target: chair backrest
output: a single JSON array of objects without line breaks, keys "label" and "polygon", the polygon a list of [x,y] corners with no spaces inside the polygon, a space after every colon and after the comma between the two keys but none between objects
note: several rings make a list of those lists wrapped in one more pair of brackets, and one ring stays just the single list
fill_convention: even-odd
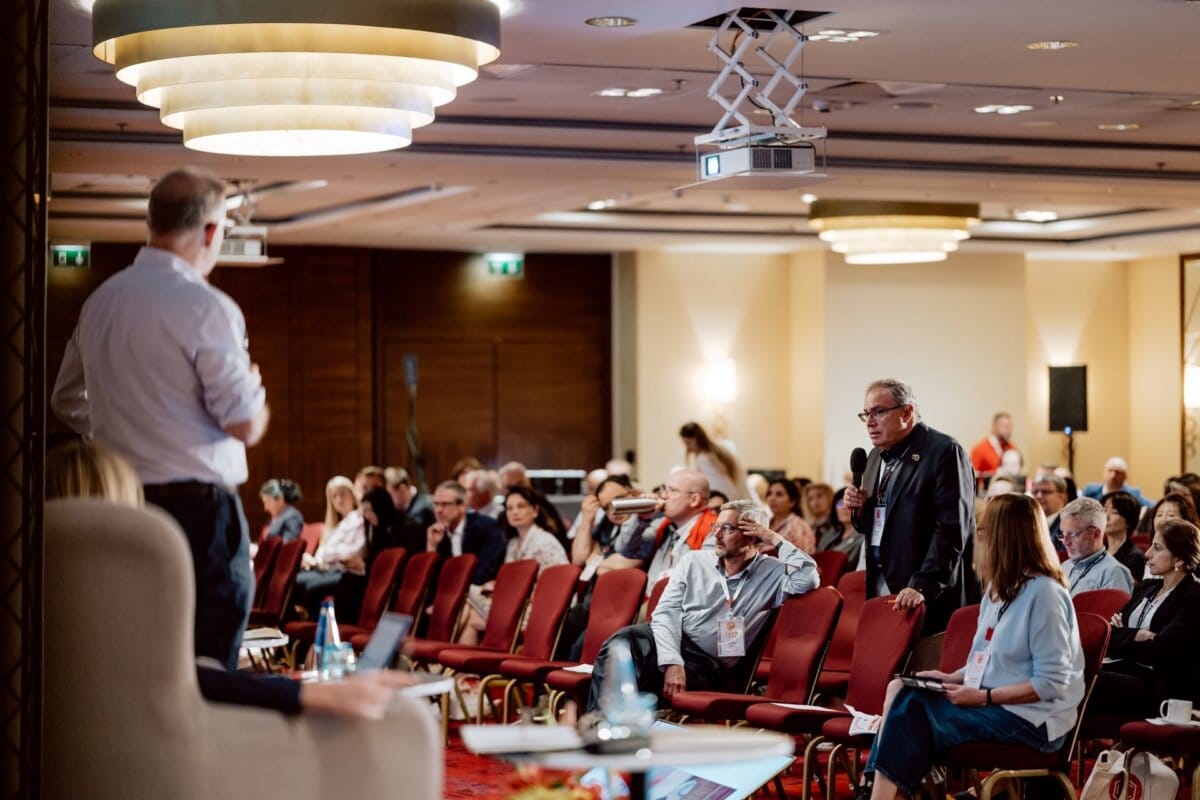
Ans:
[{"label": "chair backrest", "polygon": [[305,523],[302,527],[300,537],[305,543],[305,552],[311,555],[315,553],[319,546],[324,533],[324,522],[318,522],[316,523]]},{"label": "chair backrest", "polygon": [[646,611],[645,615],[646,621],[650,621],[661,596],[669,582],[669,575],[664,575],[654,584],[646,601]]},{"label": "chair backrest", "polygon": [[436,574],[436,568],[439,558],[437,552],[422,552],[409,557],[392,608],[393,612],[411,615],[414,620],[414,629],[424,610],[427,596]]},{"label": "chair backrest", "polygon": [[806,703],[811,701],[819,673],[842,608],[843,598],[833,587],[823,587],[814,591],[785,600],[773,629],[775,648],[767,683],[766,697],[783,702]]},{"label": "chair backrest", "polygon": [[282,544],[279,550],[260,609],[267,614],[281,617],[286,609],[300,566],[305,544],[301,538]]},{"label": "chair backrest", "polygon": [[1116,613],[1122,610],[1129,601],[1131,596],[1128,592],[1118,589],[1107,588],[1082,592],[1072,597],[1072,602],[1077,615],[1084,613],[1092,613],[1100,615],[1103,619],[1108,620]]},{"label": "chair backrest", "polygon": [[563,564],[547,568],[538,575],[530,604],[528,619],[522,638],[522,655],[543,660],[552,657],[581,569],[574,564]]},{"label": "chair backrest", "polygon": [[266,590],[266,582],[282,544],[282,539],[277,536],[261,538],[253,563],[253,570],[256,589],[254,606],[260,605]]},{"label": "chair backrest", "polygon": [[844,600],[824,664],[824,669],[845,672],[850,670],[855,644],[855,634],[862,609],[866,601],[865,571],[857,571],[844,574],[836,587]]},{"label": "chair backrest", "polygon": [[918,638],[926,610],[924,603],[909,611],[896,611],[893,597],[875,597],[865,603],[858,621],[857,637],[865,646],[854,651],[849,674],[846,703],[865,714],[881,714],[887,686],[895,674],[902,670]]},{"label": "chair backrest", "polygon": [[975,604],[957,609],[950,617],[944,637],[939,662],[939,670],[946,672],[954,672],[964,667],[967,663],[977,627],[980,604]]},{"label": "chair backrest", "polygon": [[846,552],[834,550],[829,550],[816,553],[812,556],[816,563],[820,574],[820,586],[837,586],[848,566],[848,558]]},{"label": "chair backrest", "polygon": [[1077,613],[1077,622],[1084,659],[1085,694],[1077,709],[1077,717],[1075,725],[1059,753],[1065,770],[1069,768],[1070,761],[1074,752],[1080,729],[1099,672],[1107,652],[1107,648],[1110,640],[1111,628],[1107,620],[1095,612]]},{"label": "chair backrest", "polygon": [[358,621],[360,627],[373,628],[379,621],[395,589],[401,574],[401,568],[407,555],[406,549],[402,547],[393,547],[382,550],[376,557],[369,574]]},{"label": "chair backrest", "polygon": [[483,648],[494,650],[512,650],[527,603],[538,575],[539,563],[532,558],[503,564],[497,574],[483,637],[480,643]]},{"label": "chair backrest", "polygon": [[630,568],[611,571],[599,576],[594,586],[581,655],[582,663],[593,663],[603,644],[611,635],[621,628],[633,624],[640,609],[648,576],[643,570]]},{"label": "chair backrest", "polygon": [[449,558],[441,567],[426,635],[430,641],[451,641],[466,597],[472,572],[477,562],[477,555],[466,553],[460,556]]}]

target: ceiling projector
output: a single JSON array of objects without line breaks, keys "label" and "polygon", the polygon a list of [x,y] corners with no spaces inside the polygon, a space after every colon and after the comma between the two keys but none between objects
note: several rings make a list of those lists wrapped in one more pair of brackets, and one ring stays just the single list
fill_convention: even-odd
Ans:
[{"label": "ceiling projector", "polygon": [[805,143],[793,146],[783,145],[759,146],[751,145],[700,154],[699,177],[702,181],[712,181],[732,177],[809,175],[815,172],[816,167],[815,148],[810,144]]}]

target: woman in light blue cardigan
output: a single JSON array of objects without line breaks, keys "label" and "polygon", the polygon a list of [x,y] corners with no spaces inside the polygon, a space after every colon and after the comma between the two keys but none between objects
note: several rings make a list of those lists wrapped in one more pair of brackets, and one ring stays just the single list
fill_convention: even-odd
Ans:
[{"label": "woman in light blue cardigan", "polygon": [[892,800],[900,793],[914,795],[938,753],[961,744],[983,742],[1024,745],[1048,753],[1062,747],[1076,720],[1076,709],[1084,695],[1084,661],[1073,607],[1042,511],[1033,498],[1010,493],[990,500],[975,538],[976,571],[987,590],[981,604],[977,630],[968,664],[954,673],[923,672],[918,675],[942,680],[946,694],[920,689],[902,688],[897,680],[889,689],[890,701],[866,770],[875,775],[870,800]]}]

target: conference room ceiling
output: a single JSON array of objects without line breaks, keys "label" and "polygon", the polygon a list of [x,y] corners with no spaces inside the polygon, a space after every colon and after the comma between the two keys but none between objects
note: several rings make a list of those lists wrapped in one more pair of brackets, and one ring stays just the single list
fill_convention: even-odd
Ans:
[{"label": "conference room ceiling", "polygon": [[[202,165],[256,193],[255,218],[271,226],[270,242],[441,249],[610,251],[666,247],[702,250],[781,251],[822,247],[806,224],[807,194],[825,198],[979,202],[984,216],[963,252],[1018,251],[1048,257],[1125,257],[1200,250],[1200,2],[1188,0],[844,0],[770,5],[825,13],[802,27],[809,35],[823,29],[878,31],[879,35],[851,43],[809,41],[799,70],[809,86],[798,122],[828,128],[826,177],[794,181],[784,190],[718,186],[677,190],[697,179],[693,137],[711,130],[721,112],[705,95],[720,66],[706,46],[714,31],[689,27],[731,8],[713,0],[517,0],[503,22],[502,56],[416,133],[411,148],[371,155],[289,159],[215,156],[191,151],[91,53],[90,17],[71,0],[52,0],[50,63],[51,239],[56,240],[137,240],[143,236],[144,195],[153,177],[178,164]],[[627,15],[639,20],[634,27],[607,30],[583,24],[588,17]],[[603,97],[596,93],[612,87],[662,89],[657,97]],[[1054,39],[1079,43],[1066,50],[1033,50],[1026,45]],[[1018,221],[1015,214],[1030,211],[1054,212],[1054,221]],[[975,113],[988,105],[1033,107],[1022,113]]]}]

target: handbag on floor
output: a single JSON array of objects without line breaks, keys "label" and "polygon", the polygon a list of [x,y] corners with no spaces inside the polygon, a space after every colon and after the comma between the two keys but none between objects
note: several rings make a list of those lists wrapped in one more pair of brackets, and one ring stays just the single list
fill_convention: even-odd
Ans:
[{"label": "handbag on floor", "polygon": [[1097,757],[1094,767],[1083,788],[1078,800],[1175,800],[1179,789],[1179,779],[1175,772],[1160,759],[1149,752],[1132,750],[1123,753],[1117,750],[1104,750]]}]

